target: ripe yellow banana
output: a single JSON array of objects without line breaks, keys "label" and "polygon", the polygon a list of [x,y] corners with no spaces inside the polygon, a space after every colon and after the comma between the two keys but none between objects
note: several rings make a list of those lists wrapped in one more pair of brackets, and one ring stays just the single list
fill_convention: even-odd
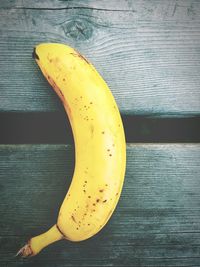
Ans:
[{"label": "ripe yellow banana", "polygon": [[126,160],[126,145],[123,127],[119,111],[115,101],[106,83],[91,64],[80,54],[72,48],[63,44],[51,43],[44,43],[35,47],[33,54],[36,61],[47,80],[52,86],[62,101],[70,121],[73,133],[75,145],[75,168],[73,178],[69,189],[60,209],[57,222],[51,229],[44,233],[30,239],[29,241],[18,253],[25,257],[39,253],[43,248],[52,243],[63,238],[72,241],[79,241],[87,239],[99,232],[109,219],[115,208],[119,199],[123,184],[125,172]]}]

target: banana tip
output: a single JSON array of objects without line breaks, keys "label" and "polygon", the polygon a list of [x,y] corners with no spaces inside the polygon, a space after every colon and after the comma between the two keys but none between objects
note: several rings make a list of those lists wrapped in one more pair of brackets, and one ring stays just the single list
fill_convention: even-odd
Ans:
[{"label": "banana tip", "polygon": [[32,54],[33,59],[35,59],[39,60],[39,57],[36,52],[36,47],[34,47]]},{"label": "banana tip", "polygon": [[29,243],[27,244],[20,249],[16,254],[15,257],[21,256],[22,258],[26,258],[30,257],[34,255],[32,250],[29,244]]}]

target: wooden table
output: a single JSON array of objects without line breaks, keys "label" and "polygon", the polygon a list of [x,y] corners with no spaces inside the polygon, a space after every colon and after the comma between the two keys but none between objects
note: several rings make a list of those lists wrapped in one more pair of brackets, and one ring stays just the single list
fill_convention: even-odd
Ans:
[{"label": "wooden table", "polygon": [[[9,0],[0,2],[0,23],[1,27],[0,46],[0,114],[4,114],[33,116],[31,114],[58,114],[64,112],[62,105],[43,77],[31,56],[34,45],[43,42],[63,42],[75,47],[91,61],[106,80],[117,101],[122,116],[142,116],[154,118],[178,118],[200,116],[200,1],[189,0],[109,1],[86,0],[58,1],[59,0],[29,1]],[[200,145],[196,143],[127,143],[127,167],[124,187],[118,207],[106,227],[97,235],[86,241],[78,243],[67,241],[61,241],[48,247],[37,256],[26,260],[14,258],[15,253],[31,236],[41,233],[55,223],[59,207],[65,195],[71,179],[74,163],[74,148],[72,144],[4,144],[0,144],[0,224],[1,228],[0,241],[0,266],[39,266],[43,267],[92,266],[185,266],[200,266]]]}]

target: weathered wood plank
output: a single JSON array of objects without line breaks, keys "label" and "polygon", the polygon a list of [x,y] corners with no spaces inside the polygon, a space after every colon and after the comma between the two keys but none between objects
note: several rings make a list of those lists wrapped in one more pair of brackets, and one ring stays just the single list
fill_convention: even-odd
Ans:
[{"label": "weathered wood plank", "polygon": [[29,237],[45,230],[55,222],[60,204],[69,185],[74,165],[73,161],[74,155],[72,147],[61,145],[0,145],[0,204],[1,216],[0,225],[1,229],[0,240],[0,266],[42,266],[46,267],[75,266],[171,266],[199,266],[200,258],[200,184],[199,180],[200,166],[199,162],[200,156],[200,145],[156,144],[135,144],[127,146],[127,167],[126,178],[122,195],[118,206],[110,221],[98,235],[84,242],[74,243],[67,241],[59,242],[47,248],[36,257],[25,261],[13,258],[14,253]]},{"label": "weathered wood plank", "polygon": [[63,42],[73,46],[88,57],[107,81],[116,99],[122,113],[137,114],[149,114],[166,116],[173,115],[195,115],[200,113],[200,95],[199,91],[200,79],[200,2],[195,0],[181,1],[164,1],[160,0],[142,1],[61,1],[47,0],[43,1],[0,1],[0,23],[1,27],[0,46],[0,66],[1,70],[0,77],[0,111],[45,111],[62,109],[57,98],[44,80],[37,67],[31,57],[32,48],[36,44],[42,42]]}]

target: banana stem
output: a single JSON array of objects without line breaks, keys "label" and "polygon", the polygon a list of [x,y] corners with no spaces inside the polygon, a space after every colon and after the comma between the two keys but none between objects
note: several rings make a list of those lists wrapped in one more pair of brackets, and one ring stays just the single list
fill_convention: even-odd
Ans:
[{"label": "banana stem", "polygon": [[64,237],[57,227],[57,225],[52,226],[47,232],[44,233],[34,237],[30,239],[26,245],[20,249],[16,255],[16,256],[20,255],[25,258],[25,257],[29,257],[34,256],[39,253],[42,249],[55,242],[64,238]]}]

